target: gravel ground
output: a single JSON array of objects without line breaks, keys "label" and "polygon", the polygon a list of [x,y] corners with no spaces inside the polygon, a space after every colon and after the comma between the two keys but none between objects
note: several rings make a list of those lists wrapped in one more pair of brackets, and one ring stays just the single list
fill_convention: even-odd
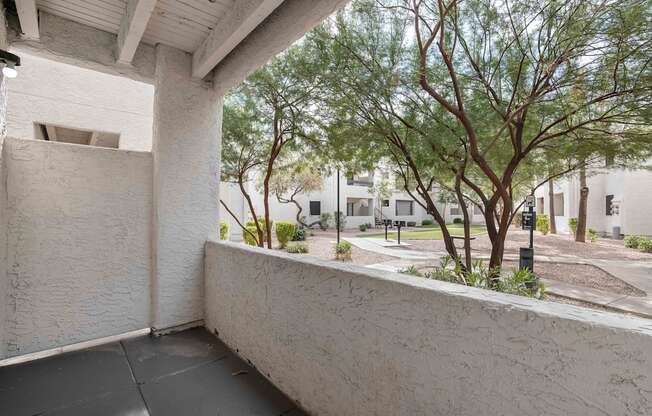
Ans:
[{"label": "gravel ground", "polygon": [[[645,292],[617,278],[598,267],[591,265],[586,265],[559,263],[537,262],[535,268],[536,274],[541,277],[566,283],[605,291],[618,294],[641,297],[646,296]],[[504,267],[514,269],[518,268],[517,262],[504,262]]]},{"label": "gravel ground", "polygon": [[[643,253],[633,249],[625,248],[622,240],[599,239],[594,243],[577,243],[569,235],[543,235],[539,232],[535,232],[534,241],[535,255],[558,256],[573,256],[586,259],[625,260],[648,261],[652,262],[652,253]],[[519,247],[527,247],[529,240],[529,232],[514,229],[509,231],[506,241],[505,254],[518,255]],[[443,240],[422,240],[414,241],[410,249],[424,251],[440,251],[445,250]],[[491,246],[487,235],[477,237],[471,243],[472,251],[476,253],[489,254]],[[456,246],[461,247],[463,242],[458,241]]]},{"label": "gravel ground", "polygon": [[[309,255],[315,257],[326,260],[335,260],[334,248],[336,239],[336,232],[332,231],[312,231],[312,235],[308,234],[307,241],[309,248]],[[350,263],[358,265],[367,265],[385,262],[397,259],[394,257],[388,256],[360,249],[354,246],[352,248],[352,259]],[[340,236],[355,236],[357,233],[343,232]]]}]

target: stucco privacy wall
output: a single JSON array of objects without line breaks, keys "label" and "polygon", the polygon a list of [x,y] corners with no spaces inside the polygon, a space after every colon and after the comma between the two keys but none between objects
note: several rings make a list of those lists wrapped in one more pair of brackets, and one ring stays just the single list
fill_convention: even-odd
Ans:
[{"label": "stucco privacy wall", "polygon": [[152,154],[42,141],[6,138],[3,159],[6,171],[7,222],[8,248],[8,295],[1,300],[7,311],[6,333],[7,355],[12,356],[149,327],[152,188]]},{"label": "stucco privacy wall", "polygon": [[[6,297],[8,285],[6,277],[6,270],[7,236],[5,231],[6,227],[6,216],[5,212],[6,198],[5,170],[4,168],[3,153],[4,139],[6,135],[7,80],[0,71],[0,357],[3,357],[6,353],[5,333],[6,313],[5,305],[3,301]],[[7,35],[6,22],[4,8],[0,5],[0,49],[6,49],[7,45]]]},{"label": "stucco privacy wall", "polygon": [[147,151],[151,151],[154,87],[149,84],[35,56],[23,51],[14,51],[21,56],[20,75],[9,84],[9,95],[11,103],[8,109],[8,136],[35,139],[34,122],[77,129],[115,133],[120,134],[119,148],[123,149]]},{"label": "stucco privacy wall", "polygon": [[651,415],[652,411],[652,327],[650,321],[559,304],[538,301],[409,276],[371,270],[233,244],[208,242],[206,250],[206,326],[253,364],[309,412],[316,415],[560,415]]}]

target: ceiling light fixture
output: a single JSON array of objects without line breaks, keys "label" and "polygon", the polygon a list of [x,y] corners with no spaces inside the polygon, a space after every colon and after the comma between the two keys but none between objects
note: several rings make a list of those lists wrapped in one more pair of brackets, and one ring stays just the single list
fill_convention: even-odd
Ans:
[{"label": "ceiling light fixture", "polygon": [[20,57],[16,55],[6,51],[0,49],[0,63],[4,64],[2,71],[3,75],[9,78],[15,78],[18,73],[15,67],[21,65],[20,61]]}]

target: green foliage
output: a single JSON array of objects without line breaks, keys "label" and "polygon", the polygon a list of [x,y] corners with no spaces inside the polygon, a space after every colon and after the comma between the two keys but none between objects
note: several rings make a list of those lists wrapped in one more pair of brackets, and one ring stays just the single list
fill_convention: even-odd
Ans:
[{"label": "green foliage", "polygon": [[[267,228],[264,219],[260,218],[259,217],[258,222],[263,233],[263,239],[267,238],[266,237]],[[255,231],[256,227],[255,222],[252,220],[245,222],[245,227],[253,227]],[[274,221],[270,220],[270,227],[272,227],[273,229]]]},{"label": "green foliage", "polygon": [[407,267],[398,271],[400,273],[407,274],[420,277],[423,277],[423,274],[413,265],[411,265]]},{"label": "green foliage", "polygon": [[294,234],[297,227],[293,223],[282,221],[276,222],[275,234],[276,232],[276,237],[279,243],[281,248],[285,248],[290,240]]},{"label": "green foliage", "polygon": [[536,229],[541,232],[545,235],[546,235],[550,232],[549,218],[547,214],[537,214],[536,217]]},{"label": "green foliage", "polygon": [[[339,214],[339,227],[340,231],[343,231],[345,227],[346,223],[346,215],[344,214],[340,211]],[[337,228],[338,221],[337,223],[337,218],[338,212],[334,212],[334,224]]]},{"label": "green foliage", "polygon": [[456,224],[461,224],[463,223],[463,219],[459,217],[457,217],[453,219],[453,223]]},{"label": "green foliage", "polygon": [[646,238],[646,239],[640,241],[638,245],[638,249],[643,252],[648,253],[652,253],[652,240]]},{"label": "green foliage", "polygon": [[335,245],[335,251],[336,259],[339,260],[351,260],[352,256],[352,245],[347,241],[341,241],[341,242]]},{"label": "green foliage", "polygon": [[624,243],[625,247],[629,248],[638,249],[641,242],[646,240],[647,239],[645,236],[637,235],[629,235],[624,237]]},{"label": "green foliage", "polygon": [[416,226],[416,222],[414,221],[407,221],[406,224],[408,227],[412,227]]},{"label": "green foliage", "polygon": [[257,230],[255,226],[254,225],[250,225],[245,227],[247,231],[249,231],[250,232],[243,231],[243,238],[246,244],[248,245],[255,246],[257,245],[257,240],[250,234],[252,234],[257,237]]},{"label": "green foliage", "polygon": [[220,222],[220,231],[219,229],[220,235],[220,240],[226,240],[228,237],[228,233],[229,227],[227,223],[225,222]]},{"label": "green foliage", "polygon": [[514,215],[513,220],[513,224],[520,228],[522,227],[522,212],[518,212]]},{"label": "green foliage", "polygon": [[359,226],[359,230],[363,232],[365,232],[367,229],[367,224],[360,224]]},{"label": "green foliage", "polygon": [[294,241],[305,241],[306,239],[306,233],[305,229],[298,227],[296,227],[291,240]]},{"label": "green foliage", "polygon": [[574,217],[573,218],[569,218],[568,223],[569,227],[571,231],[574,236],[576,235],[578,219]]},{"label": "green foliage", "polygon": [[328,230],[330,222],[331,218],[332,218],[330,213],[322,213],[320,216],[319,226],[322,231]]},{"label": "green foliage", "polygon": [[434,268],[424,274],[420,272],[413,266],[400,271],[403,273],[419,276],[423,275],[425,278],[453,283],[490,290],[533,298],[542,299],[545,295],[545,287],[539,280],[537,276],[526,269],[514,271],[507,273],[502,273],[497,284],[493,286],[490,285],[491,277],[494,273],[480,261],[474,262],[471,271],[466,273],[462,270],[461,262],[455,262],[451,257],[447,256],[441,260],[440,266]]},{"label": "green foliage", "polygon": [[586,234],[589,241],[593,243],[597,241],[597,236],[598,238],[597,232],[593,229],[588,229],[587,234]]},{"label": "green foliage", "polygon": [[423,220],[421,225],[424,226],[433,225],[434,223],[434,221],[429,219],[425,219]]},{"label": "green foliage", "polygon": [[301,254],[305,254],[309,252],[309,248],[307,243],[303,242],[294,242],[287,245],[287,252],[290,253]]}]

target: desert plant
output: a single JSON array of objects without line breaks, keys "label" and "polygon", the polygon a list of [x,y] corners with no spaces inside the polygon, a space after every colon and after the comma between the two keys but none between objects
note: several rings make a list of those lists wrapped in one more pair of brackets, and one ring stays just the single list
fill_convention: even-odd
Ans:
[{"label": "desert plant", "polygon": [[[254,235],[257,235],[256,226],[254,220],[250,220],[245,223],[245,228],[248,229],[253,232]],[[266,241],[267,229],[264,219],[259,219],[258,222],[261,229],[263,233],[263,241]],[[273,227],[275,221],[271,220],[270,221],[270,227]],[[243,235],[248,233],[244,232]]]},{"label": "desert plant", "polygon": [[463,219],[459,217],[457,217],[453,219],[453,223],[456,224],[461,224],[463,223]]},{"label": "desert plant", "polygon": [[290,240],[294,234],[296,228],[295,224],[288,222],[284,221],[280,221],[276,223],[275,233],[276,231],[276,237],[279,243],[281,248],[285,248]]},{"label": "desert plant", "polygon": [[331,218],[331,214],[329,213],[322,213],[320,216],[319,226],[322,231],[324,231],[328,229]]},{"label": "desert plant", "polygon": [[399,273],[407,274],[415,276],[421,277],[424,275],[413,265],[411,265],[403,269],[399,270]]},{"label": "desert plant", "polygon": [[288,253],[301,254],[305,254],[309,252],[309,248],[307,244],[304,242],[294,242],[289,244],[288,243],[287,249],[286,249]]},{"label": "desert plant", "polygon": [[220,222],[220,230],[219,228],[220,236],[220,240],[226,240],[228,237],[228,232],[229,228],[228,224],[224,222]]},{"label": "desert plant", "polygon": [[421,225],[424,226],[433,225],[434,223],[434,221],[429,219],[423,219]]},{"label": "desert plant", "polygon": [[[339,215],[339,227],[340,231],[343,231],[346,223],[346,215],[344,215],[340,210]],[[336,227],[337,225],[337,218],[338,212],[334,212],[334,223]]]},{"label": "desert plant", "polygon": [[416,222],[414,221],[409,221],[406,223],[408,227],[412,227],[416,226]]},{"label": "desert plant", "polygon": [[336,259],[344,261],[345,260],[351,260],[352,256],[352,246],[349,242],[345,241],[336,244],[335,249],[335,251]]},{"label": "desert plant", "polygon": [[257,230],[255,226],[256,225],[249,225],[245,227],[245,231],[243,231],[243,237],[244,241],[247,245],[256,246],[257,244],[256,238],[252,237],[257,235]]},{"label": "desert plant", "polygon": [[625,247],[629,248],[638,249],[639,245],[642,241],[646,240],[646,237],[638,235],[629,235],[624,237],[624,243]]},{"label": "desert plant", "polygon": [[291,241],[305,241],[306,239],[306,233],[305,229],[299,227],[295,227],[295,229],[291,239]]},{"label": "desert plant", "polygon": [[652,240],[645,238],[639,242],[638,247],[639,250],[646,253],[652,253]]},{"label": "desert plant", "polygon": [[574,237],[576,235],[578,220],[578,219],[574,217],[568,219],[568,225]]},{"label": "desert plant", "polygon": [[359,226],[359,230],[363,232],[365,232],[367,229],[367,224],[360,224]]},{"label": "desert plant", "polygon": [[592,242],[592,243],[597,241],[597,232],[593,229],[588,229],[587,233],[586,235],[590,242]]},{"label": "desert plant", "polygon": [[548,215],[544,214],[537,214],[536,223],[536,229],[541,232],[545,235],[547,235],[550,230],[549,218]]}]

